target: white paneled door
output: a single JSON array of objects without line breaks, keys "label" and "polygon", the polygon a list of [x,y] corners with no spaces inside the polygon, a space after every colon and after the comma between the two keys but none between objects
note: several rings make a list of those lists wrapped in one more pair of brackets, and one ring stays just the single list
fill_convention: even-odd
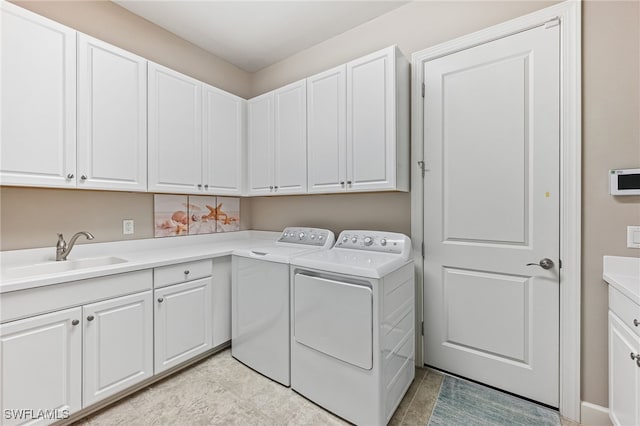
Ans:
[{"label": "white paneled door", "polygon": [[424,108],[424,148],[426,168],[424,200],[425,263],[424,289],[425,363],[555,407],[559,405],[559,42],[559,26],[543,26],[429,61],[424,66],[425,91]]}]

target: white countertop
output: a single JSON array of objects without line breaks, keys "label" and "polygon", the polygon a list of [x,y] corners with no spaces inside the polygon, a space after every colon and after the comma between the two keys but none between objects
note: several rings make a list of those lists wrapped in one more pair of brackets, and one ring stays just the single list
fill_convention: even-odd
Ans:
[{"label": "white countertop", "polygon": [[604,256],[603,261],[603,279],[610,285],[640,306],[640,258],[609,256]]},{"label": "white countertop", "polygon": [[22,290],[54,284],[146,269],[178,263],[230,255],[234,249],[262,246],[267,242],[275,240],[280,233],[265,231],[240,231],[228,233],[148,239],[88,244],[83,244],[80,240],[69,256],[69,260],[112,256],[125,259],[126,262],[105,266],[94,267],[18,278],[12,278],[8,272],[12,268],[32,265],[45,262],[55,262],[55,247],[41,248],[0,252],[0,293]]}]

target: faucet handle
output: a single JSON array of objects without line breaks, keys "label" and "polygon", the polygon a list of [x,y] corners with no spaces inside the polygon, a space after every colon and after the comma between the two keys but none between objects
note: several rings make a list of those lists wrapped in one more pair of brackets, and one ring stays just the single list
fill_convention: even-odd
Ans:
[{"label": "faucet handle", "polygon": [[66,241],[65,241],[62,233],[57,233],[58,237],[58,240],[56,246],[57,248],[61,248],[64,250],[65,247],[66,249]]}]

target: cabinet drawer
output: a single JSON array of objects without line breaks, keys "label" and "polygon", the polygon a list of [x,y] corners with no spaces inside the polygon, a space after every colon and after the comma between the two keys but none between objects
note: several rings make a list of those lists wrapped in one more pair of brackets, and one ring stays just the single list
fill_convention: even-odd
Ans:
[{"label": "cabinet drawer", "polygon": [[212,262],[211,258],[206,260],[196,261],[177,264],[163,267],[154,268],[154,288],[160,288],[169,285],[193,280],[206,277],[212,275]]},{"label": "cabinet drawer", "polygon": [[640,336],[640,306],[636,304],[631,300],[611,286],[609,286],[609,309],[618,316],[622,322],[626,325],[638,336]]}]

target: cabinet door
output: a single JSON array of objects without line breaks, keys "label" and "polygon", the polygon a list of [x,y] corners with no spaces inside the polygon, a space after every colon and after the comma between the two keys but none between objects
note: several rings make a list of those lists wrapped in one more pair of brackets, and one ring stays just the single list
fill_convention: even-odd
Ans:
[{"label": "cabinet door", "polygon": [[[38,424],[52,423],[81,408],[81,378],[82,366],[81,353],[82,347],[81,308],[73,308],[0,325],[0,365],[2,373],[0,377],[1,389],[0,411],[2,415],[2,425],[25,424],[30,418],[25,416],[24,410],[53,410],[54,417]],[[23,411],[22,417],[18,409]],[[7,418],[7,412],[12,419]]]},{"label": "cabinet door", "polygon": [[211,278],[202,279],[159,289],[154,291],[155,305],[155,374],[159,373],[177,365],[211,348]]},{"label": "cabinet door", "polygon": [[279,194],[305,193],[307,186],[307,151],[306,139],[307,135],[306,118],[306,80],[302,80],[283,87],[275,91],[275,99],[274,108],[275,112],[274,177],[274,193]]},{"label": "cabinet door", "polygon": [[83,306],[84,337],[83,348],[83,408],[152,376],[153,372],[153,314],[151,296],[151,291],[144,292]]},{"label": "cabinet door", "polygon": [[202,134],[201,123],[202,119],[201,82],[162,66],[148,62],[148,154],[148,190],[154,192],[202,193]]},{"label": "cabinet door", "polygon": [[274,186],[273,179],[273,170],[274,152],[273,148],[274,140],[274,94],[271,92],[252,99],[247,102],[248,135],[248,144],[247,148],[248,152],[247,165],[248,186],[247,190],[249,195],[268,195],[273,193]]},{"label": "cabinet door", "polygon": [[640,338],[632,334],[618,317],[610,311],[609,316],[609,407],[610,417],[614,425],[640,425],[640,365],[636,360],[631,358],[632,354],[637,357],[640,353]]},{"label": "cabinet door", "polygon": [[307,143],[308,189],[309,193],[328,192],[341,192],[345,190],[346,170],[346,66],[342,65],[325,72],[316,75],[307,79]]},{"label": "cabinet door", "polygon": [[80,33],[78,39],[78,117],[77,176],[79,188],[124,190],[131,191],[146,191],[147,167],[147,79],[146,60],[138,56]]},{"label": "cabinet door", "polygon": [[245,100],[211,86],[203,85],[203,148],[204,156],[203,171],[205,190],[218,195],[238,195],[242,194],[244,123]]},{"label": "cabinet door", "polygon": [[213,326],[212,335],[212,347],[215,347],[231,340],[231,256],[226,256],[213,259],[212,292],[212,322]]},{"label": "cabinet door", "polygon": [[75,187],[76,103],[76,31],[4,1],[0,5],[1,60],[1,80],[2,94],[1,98],[0,173],[0,184],[6,185],[58,187]]},{"label": "cabinet door", "polygon": [[396,85],[395,66],[395,46],[347,63],[347,190],[364,190],[389,189],[395,187],[395,169],[396,159],[395,140],[396,130],[395,114],[396,110],[395,99]]}]

